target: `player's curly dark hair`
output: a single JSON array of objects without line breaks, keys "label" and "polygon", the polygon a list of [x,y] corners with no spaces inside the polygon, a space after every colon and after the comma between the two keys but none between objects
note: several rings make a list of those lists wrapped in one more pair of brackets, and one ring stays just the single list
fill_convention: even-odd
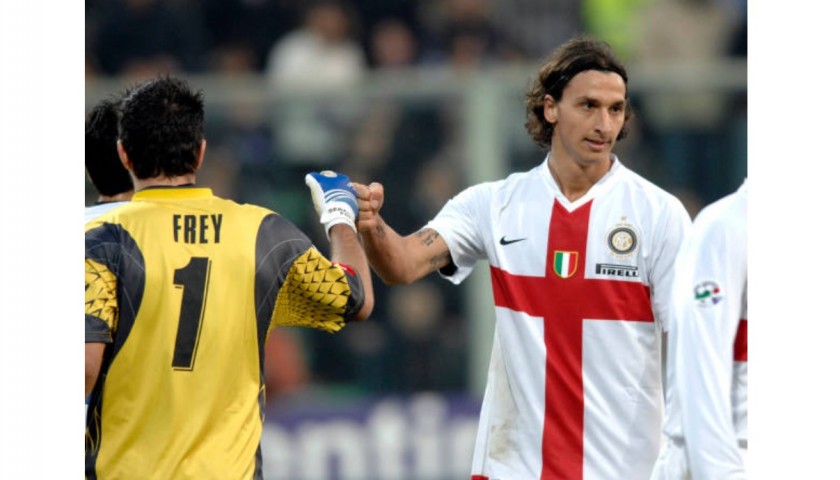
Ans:
[{"label": "player's curly dark hair", "polygon": [[[544,114],[544,98],[546,94],[551,95],[557,102],[561,100],[564,89],[576,74],[589,70],[614,72],[620,75],[627,87],[628,79],[626,69],[616,57],[607,43],[585,36],[571,39],[556,49],[548,58],[540,69],[526,94],[527,119],[525,126],[532,137],[542,148],[550,148],[554,125],[546,120]],[[628,102],[625,112],[625,123],[616,139],[620,140],[626,136],[628,123],[633,115]]]},{"label": "player's curly dark hair", "polygon": [[88,113],[85,124],[85,167],[91,182],[100,195],[112,196],[133,190],[131,177],[120,161],[116,146],[118,131],[118,109],[122,98],[115,96],[101,101]]},{"label": "player's curly dark hair", "polygon": [[194,92],[184,80],[163,76],[137,86],[123,102],[119,125],[119,138],[132,164],[134,175],[139,179],[153,178],[161,175],[173,177],[196,172],[203,133],[204,113],[203,96],[201,92]]}]

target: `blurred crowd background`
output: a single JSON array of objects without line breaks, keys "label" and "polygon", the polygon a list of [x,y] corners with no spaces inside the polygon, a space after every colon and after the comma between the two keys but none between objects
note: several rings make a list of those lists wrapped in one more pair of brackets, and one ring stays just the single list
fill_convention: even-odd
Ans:
[{"label": "blurred crowd background", "polygon": [[[213,188],[218,195],[271,208],[297,223],[325,253],[330,250],[302,179],[308,171],[328,168],[343,172],[360,182],[380,181],[385,187],[384,217],[403,235],[418,230],[459,190],[476,182],[497,179],[539,164],[545,156],[525,132],[524,91],[544,56],[573,35],[588,32],[610,42],[629,68],[631,104],[636,113],[629,136],[616,151],[626,165],[680,197],[691,214],[737,187],[746,175],[747,23],[746,0],[362,0],[350,1],[250,0],[86,0],[86,107],[139,81],[167,72],[185,77],[206,94],[208,154],[198,182]],[[457,288],[432,275],[411,286],[390,288],[376,282],[376,309],[370,320],[333,335],[288,328],[273,334],[265,351],[269,401],[279,408],[296,403],[433,391],[480,396],[492,337],[492,299],[479,278]],[[87,204],[95,201],[95,191],[87,184]]]}]

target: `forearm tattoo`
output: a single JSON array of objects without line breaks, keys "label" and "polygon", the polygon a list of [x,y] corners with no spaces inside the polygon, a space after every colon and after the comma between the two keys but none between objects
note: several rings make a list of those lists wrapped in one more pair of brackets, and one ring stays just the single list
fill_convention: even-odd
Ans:
[{"label": "forearm tattoo", "polygon": [[375,229],[375,235],[377,235],[379,237],[385,237],[386,233],[384,227],[381,225],[377,225]]},{"label": "forearm tattoo", "polygon": [[423,245],[428,246],[432,245],[433,243],[439,236],[438,232],[434,230],[430,229],[424,229],[417,232],[416,235],[420,238]]},{"label": "forearm tattoo", "polygon": [[[431,246],[436,241],[439,236],[438,232],[432,229],[422,229],[415,234],[420,238],[421,242],[424,246]],[[448,251],[430,259],[430,266],[432,270],[436,270],[442,268],[448,264],[450,260],[450,255]]]}]

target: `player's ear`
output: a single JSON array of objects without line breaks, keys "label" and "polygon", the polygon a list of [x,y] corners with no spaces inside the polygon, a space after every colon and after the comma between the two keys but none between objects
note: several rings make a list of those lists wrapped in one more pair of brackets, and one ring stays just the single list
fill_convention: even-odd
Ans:
[{"label": "player's ear", "polygon": [[556,107],[557,103],[553,97],[550,94],[546,94],[543,99],[543,115],[546,121],[552,124],[557,123],[557,116]]},{"label": "player's ear", "polygon": [[206,150],[206,139],[202,139],[197,156],[196,169],[197,170],[201,168]]},{"label": "player's ear", "polygon": [[117,149],[120,160],[125,169],[132,173],[132,164],[122,143],[121,140],[117,140]]}]

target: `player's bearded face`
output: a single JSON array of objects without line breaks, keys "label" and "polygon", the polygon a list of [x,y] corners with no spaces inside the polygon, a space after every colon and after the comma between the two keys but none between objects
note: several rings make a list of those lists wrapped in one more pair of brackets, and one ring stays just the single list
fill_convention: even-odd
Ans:
[{"label": "player's bearded face", "polygon": [[553,111],[556,121],[552,143],[552,150],[560,150],[573,161],[580,164],[588,164],[608,162],[619,133],[624,125],[626,104],[625,96],[626,86],[621,76],[613,72],[605,72],[590,70],[578,74],[567,84],[560,102],[554,104]]}]

